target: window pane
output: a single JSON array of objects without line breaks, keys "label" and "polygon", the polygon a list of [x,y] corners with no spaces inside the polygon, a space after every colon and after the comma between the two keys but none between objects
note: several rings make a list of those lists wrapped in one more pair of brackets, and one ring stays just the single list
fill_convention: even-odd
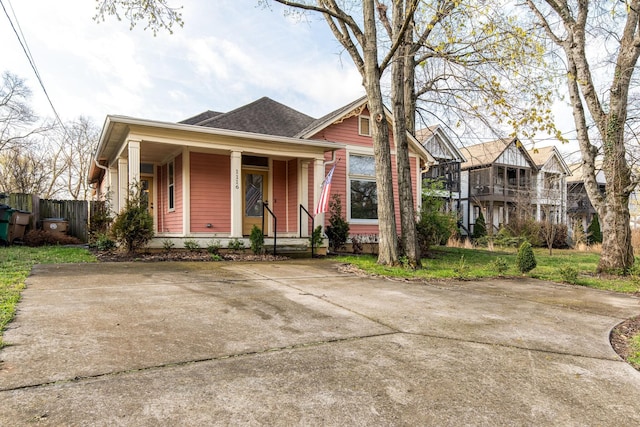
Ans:
[{"label": "window pane", "polygon": [[351,180],[350,184],[351,190],[351,219],[377,219],[377,190],[375,181]]},{"label": "window pane", "polygon": [[259,174],[247,174],[245,185],[245,215],[249,217],[261,217],[263,212],[262,204],[263,202],[263,176]]},{"label": "window pane", "polygon": [[360,134],[363,135],[369,136],[371,135],[370,130],[370,124],[369,119],[368,117],[360,116]]},{"label": "window pane", "polygon": [[373,156],[369,156],[351,155],[349,158],[349,162],[350,174],[355,175],[361,175],[375,177],[375,164]]}]

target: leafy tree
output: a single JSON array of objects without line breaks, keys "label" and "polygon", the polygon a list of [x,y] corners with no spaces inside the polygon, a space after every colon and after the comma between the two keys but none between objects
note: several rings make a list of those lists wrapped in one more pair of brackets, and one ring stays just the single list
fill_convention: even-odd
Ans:
[{"label": "leafy tree", "polygon": [[445,244],[449,238],[456,230],[456,218],[453,213],[449,213],[442,211],[446,201],[441,197],[443,185],[441,181],[431,182],[425,179],[423,182],[422,207],[420,217],[416,226],[420,251],[424,252],[428,251],[431,246],[436,245]]},{"label": "leafy tree", "polygon": [[[548,37],[564,56],[561,68],[565,75],[582,159],[583,178],[588,196],[602,221],[603,248],[598,266],[598,272],[627,272],[633,267],[634,261],[630,226],[629,197],[635,186],[627,157],[630,141],[635,141],[637,134],[628,115],[629,107],[633,102],[634,74],[640,54],[640,0],[629,0],[618,2],[551,0],[542,1],[526,0],[529,9],[544,29]],[[600,190],[596,178],[596,158],[602,154],[602,168],[607,184],[605,194]]]},{"label": "leafy tree", "polygon": [[486,224],[482,211],[481,209],[478,217],[477,217],[474,225],[473,234],[472,236],[474,240],[478,240],[487,235]]},{"label": "leafy tree", "polygon": [[140,184],[132,184],[129,191],[129,196],[126,201],[125,207],[116,217],[111,228],[111,232],[116,240],[125,246],[128,252],[131,253],[142,247],[152,239],[154,235],[153,226],[153,218],[149,212],[146,200],[144,196]]},{"label": "leafy tree", "polygon": [[603,238],[598,217],[596,213],[593,217],[591,222],[588,227],[587,232],[587,243],[591,244],[596,243],[603,243]]},{"label": "leafy tree", "polygon": [[519,271],[524,274],[532,270],[537,266],[537,262],[530,243],[528,241],[524,241],[520,246],[518,250],[516,261],[517,266]]},{"label": "leafy tree", "polygon": [[340,194],[333,194],[332,198],[329,202],[329,224],[325,229],[325,233],[329,240],[329,244],[332,251],[336,252],[341,249],[344,248],[349,236],[349,231],[350,227],[348,222],[344,218],[342,211],[342,204]]}]

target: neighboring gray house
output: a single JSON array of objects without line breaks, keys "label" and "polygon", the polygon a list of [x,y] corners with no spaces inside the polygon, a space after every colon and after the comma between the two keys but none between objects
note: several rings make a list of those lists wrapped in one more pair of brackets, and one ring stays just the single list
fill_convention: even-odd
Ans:
[{"label": "neighboring gray house", "polygon": [[571,171],[556,148],[557,147],[551,146],[539,148],[528,151],[538,169],[534,174],[534,192],[531,203],[535,206],[535,213],[534,218],[538,221],[544,221],[551,215],[553,223],[567,223],[567,186],[566,182],[567,176],[571,175]]}]

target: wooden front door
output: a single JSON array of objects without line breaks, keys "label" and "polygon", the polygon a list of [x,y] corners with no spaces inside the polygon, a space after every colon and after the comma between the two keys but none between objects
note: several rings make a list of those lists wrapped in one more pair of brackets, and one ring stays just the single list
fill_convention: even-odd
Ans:
[{"label": "wooden front door", "polygon": [[[267,184],[268,172],[266,171],[245,170],[242,175],[243,189],[243,235],[247,236],[251,234],[251,230],[255,224],[258,228],[262,228],[263,208],[263,203],[266,197],[268,188]],[[266,223],[263,232],[267,236],[267,226]]]}]

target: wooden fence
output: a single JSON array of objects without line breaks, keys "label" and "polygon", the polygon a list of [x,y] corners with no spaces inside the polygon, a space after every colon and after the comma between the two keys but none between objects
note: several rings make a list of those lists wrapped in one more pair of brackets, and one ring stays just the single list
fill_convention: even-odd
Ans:
[{"label": "wooden fence", "polygon": [[27,211],[32,213],[35,221],[34,227],[40,228],[43,219],[54,218],[61,218],[68,221],[68,234],[77,238],[83,242],[88,242],[89,220],[89,213],[94,211],[102,202],[94,202],[75,200],[62,200],[40,199],[37,195],[15,193],[9,195],[9,199],[4,201],[12,208]]}]

